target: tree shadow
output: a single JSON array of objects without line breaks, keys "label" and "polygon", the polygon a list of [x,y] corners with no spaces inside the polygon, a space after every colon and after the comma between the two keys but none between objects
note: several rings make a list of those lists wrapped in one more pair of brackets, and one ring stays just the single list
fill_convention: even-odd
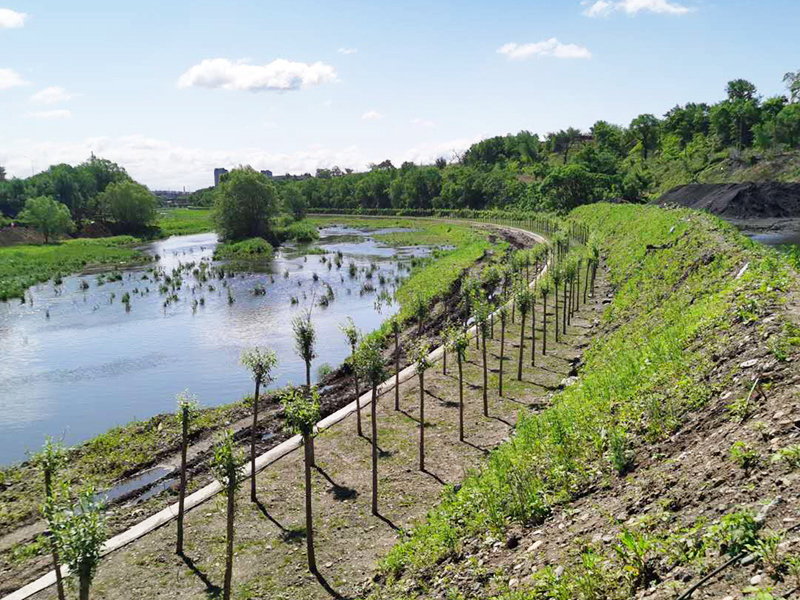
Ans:
[{"label": "tree shadow", "polygon": [[316,578],[318,582],[329,595],[334,598],[341,600],[345,600],[345,597],[333,588],[330,585],[318,569],[312,573]]},{"label": "tree shadow", "polygon": [[396,531],[400,532],[402,530],[397,526],[390,520],[390,519],[379,513],[379,514],[375,515],[373,515],[385,523],[391,528]]},{"label": "tree shadow", "polygon": [[423,469],[421,472],[431,477],[444,487],[446,484],[439,476],[432,472],[427,469]]},{"label": "tree shadow", "polygon": [[483,447],[477,445],[473,443],[463,439],[463,443],[477,450],[482,453],[487,455],[489,454],[489,450]]},{"label": "tree shadow", "polygon": [[490,415],[488,418],[496,420],[501,422],[508,426],[508,427],[513,429],[514,427],[511,423],[501,417]]},{"label": "tree shadow", "polygon": [[338,501],[344,501],[356,498],[358,493],[355,489],[339,485],[319,466],[313,467],[331,484],[331,488],[328,491],[332,494],[334,499]]},{"label": "tree shadow", "polygon": [[405,410],[401,409],[399,412],[404,415],[411,420],[417,423],[419,423],[419,419],[416,417],[412,415]]},{"label": "tree shadow", "polygon": [[306,535],[306,530],[304,526],[295,526],[283,531],[280,537],[283,542],[288,543],[293,543],[305,539]]},{"label": "tree shadow", "polygon": [[206,590],[209,597],[217,598],[221,594],[222,588],[212,583],[205,572],[195,565],[192,559],[183,553],[179,553],[178,555],[195,576],[197,576],[206,587]]},{"label": "tree shadow", "polygon": [[278,528],[282,533],[287,531],[285,527],[273,517],[269,513],[266,508],[259,499],[256,499],[255,503],[261,513]]}]

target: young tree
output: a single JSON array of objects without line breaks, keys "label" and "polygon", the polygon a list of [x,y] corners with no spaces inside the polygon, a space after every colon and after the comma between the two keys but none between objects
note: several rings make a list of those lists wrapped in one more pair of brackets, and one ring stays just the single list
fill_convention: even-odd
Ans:
[{"label": "young tree", "polygon": [[360,399],[359,371],[356,362],[356,348],[361,334],[350,316],[344,323],[340,325],[340,329],[344,334],[351,348],[351,352],[350,363],[353,370],[353,376],[355,385],[357,412],[356,410],[357,422],[357,434],[363,438]]},{"label": "young tree", "polygon": [[181,458],[179,488],[179,495],[177,525],[177,537],[176,554],[183,555],[184,526],[186,485],[187,481],[187,458],[188,442],[190,433],[191,419],[196,409],[197,403],[196,398],[189,394],[188,390],[177,395],[177,417],[181,425],[182,434],[181,439]]},{"label": "young tree", "polygon": [[[57,535],[62,556],[72,572],[77,574],[79,581],[79,600],[88,600],[91,583],[101,556],[101,550],[106,531],[102,505],[97,500],[93,488],[88,488],[80,493],[78,502],[75,506],[67,504],[56,518],[58,522]],[[68,498],[70,494],[66,490],[63,497]]]},{"label": "young tree", "polygon": [[464,442],[464,408],[463,385],[463,363],[466,358],[466,354],[469,344],[469,337],[462,328],[454,327],[448,333],[449,342],[456,356],[459,376],[459,440]]},{"label": "young tree", "polygon": [[314,548],[311,485],[311,467],[313,466],[312,443],[315,425],[320,417],[319,396],[315,388],[307,394],[294,388],[288,388],[282,395],[281,402],[285,411],[287,427],[292,433],[302,435],[304,449],[305,495],[306,535],[307,554],[309,571],[313,574],[317,573]]},{"label": "young tree", "polygon": [[306,387],[311,388],[311,362],[316,356],[315,352],[316,332],[311,317],[311,311],[310,309],[304,313],[295,317],[292,322],[296,351],[305,363],[306,371]]},{"label": "young tree", "polygon": [[518,307],[521,321],[520,336],[517,377],[518,381],[522,381],[522,377],[524,353],[525,342],[524,338],[525,330],[526,316],[530,309],[532,301],[532,294],[527,284],[522,282],[515,296],[515,300]]},{"label": "young tree", "polygon": [[488,417],[488,372],[487,355],[486,340],[488,333],[488,318],[491,311],[490,307],[486,299],[481,296],[474,303],[475,309],[476,337],[481,339],[482,359],[483,383],[482,389],[483,411],[484,416]]},{"label": "young tree", "polygon": [[354,356],[354,362],[360,376],[370,384],[372,390],[371,401],[372,471],[372,514],[378,516],[378,464],[377,389],[386,376],[380,344],[373,340],[365,340],[359,347]]},{"label": "young tree", "polygon": [[261,385],[268,386],[273,380],[272,372],[278,362],[276,353],[271,349],[256,347],[251,349],[244,351],[241,357],[241,363],[250,370],[255,384],[255,389],[253,399],[253,420],[251,430],[250,458],[251,464],[251,501],[256,502],[256,447],[260,389]]},{"label": "young tree", "polygon": [[542,327],[543,331],[542,340],[542,356],[546,355],[547,339],[547,298],[550,293],[552,284],[549,276],[543,280],[539,288],[539,292],[542,298],[543,303],[542,316]]},{"label": "young tree", "polygon": [[504,363],[505,358],[504,354],[505,342],[505,333],[508,316],[508,308],[504,305],[498,309],[498,317],[500,321],[501,330],[500,333],[500,352],[499,375],[499,396],[503,397],[503,385]]},{"label": "young tree", "polygon": [[400,369],[399,336],[400,330],[400,319],[396,316],[391,319],[391,329],[394,337],[395,347],[394,353],[395,373],[395,410],[400,411],[399,375]]},{"label": "young tree", "polygon": [[64,449],[60,444],[53,442],[51,438],[47,437],[41,452],[36,456],[36,461],[43,474],[44,480],[44,495],[43,512],[48,524],[52,559],[56,576],[57,592],[59,600],[65,600],[65,596],[58,549],[56,516],[54,512],[57,504],[52,483],[57,480],[59,471],[66,461]]},{"label": "young tree", "polygon": [[226,553],[226,562],[223,589],[223,600],[230,600],[233,561],[235,494],[241,482],[241,475],[240,466],[243,462],[241,454],[235,447],[232,433],[229,429],[217,441],[214,447],[214,453],[211,466],[215,477],[223,487],[227,502]]},{"label": "young tree", "polygon": [[554,332],[555,342],[559,342],[559,324],[558,301],[559,286],[563,278],[563,273],[560,265],[555,265],[552,270],[550,277],[552,284],[554,296],[554,309],[555,313],[554,318],[554,324],[555,330]]},{"label": "young tree", "polygon": [[24,209],[19,216],[19,220],[28,224],[41,233],[44,237],[44,243],[48,244],[51,238],[56,235],[72,231],[74,227],[68,207],[47,196],[41,196],[28,199],[25,203]]},{"label": "young tree", "polygon": [[428,312],[428,308],[425,302],[418,293],[414,298],[412,307],[412,311],[418,325],[417,335],[421,337],[423,324]]},{"label": "young tree", "polygon": [[414,351],[414,362],[419,380],[419,397],[420,405],[419,428],[419,471],[425,471],[424,450],[424,437],[425,419],[424,415],[425,401],[424,376],[425,371],[431,366],[428,356],[430,349],[428,343],[420,339]]}]

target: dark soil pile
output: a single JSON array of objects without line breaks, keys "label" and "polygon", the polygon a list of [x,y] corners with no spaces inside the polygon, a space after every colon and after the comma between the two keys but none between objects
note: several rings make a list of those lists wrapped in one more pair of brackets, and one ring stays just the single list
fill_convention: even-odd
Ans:
[{"label": "dark soil pile", "polygon": [[733,184],[692,184],[675,187],[655,201],[660,205],[678,205],[710,212],[716,215],[730,219],[788,218],[800,217],[800,183],[789,183],[773,182],[757,183],[752,182]]}]

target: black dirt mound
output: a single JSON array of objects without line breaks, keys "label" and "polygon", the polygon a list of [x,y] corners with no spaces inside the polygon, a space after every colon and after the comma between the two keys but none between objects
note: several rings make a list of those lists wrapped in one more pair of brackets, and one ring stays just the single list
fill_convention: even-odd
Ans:
[{"label": "black dirt mound", "polygon": [[757,183],[752,182],[733,184],[692,184],[675,187],[655,202],[660,205],[678,205],[706,211],[730,219],[795,218],[800,217],[800,183],[781,183],[777,182]]}]

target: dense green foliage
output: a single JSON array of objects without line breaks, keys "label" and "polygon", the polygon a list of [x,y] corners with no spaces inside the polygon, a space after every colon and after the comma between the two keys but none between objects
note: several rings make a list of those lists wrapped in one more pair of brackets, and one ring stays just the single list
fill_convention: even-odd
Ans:
[{"label": "dense green foliage", "polygon": [[722,162],[733,168],[746,166],[763,158],[800,148],[800,111],[794,79],[786,81],[793,99],[780,96],[762,99],[752,84],[741,79],[729,82],[724,100],[715,104],[693,103],[674,107],[661,118],[648,113],[638,116],[626,127],[598,120],[586,133],[573,128],[547,134],[542,138],[529,132],[488,138],[473,145],[451,165],[442,159],[431,166],[403,163],[398,169],[388,160],[372,166],[368,172],[354,173],[337,168],[317,170],[316,176],[298,180],[287,179],[276,183],[282,201],[293,205],[302,201],[317,211],[328,209],[397,209],[407,211],[439,209],[510,209],[568,211],[578,205],[610,199],[641,200],[679,184],[716,179]]},{"label": "dense green foliage", "polygon": [[[657,208],[598,204],[573,210],[571,218],[591,227],[602,245],[617,295],[604,316],[609,333],[592,341],[578,382],[554,397],[551,407],[539,413],[521,413],[514,437],[495,451],[482,471],[467,478],[459,491],[449,490],[441,503],[411,537],[392,551],[384,564],[389,575],[397,576],[407,570],[426,573],[446,557],[458,551],[462,539],[502,531],[514,524],[540,523],[556,505],[567,502],[608,478],[615,477],[634,460],[633,436],[647,444],[672,435],[691,411],[701,408],[713,394],[709,375],[715,364],[711,357],[721,352],[728,331],[737,324],[757,321],[783,294],[791,280],[787,266],[774,251],[757,246],[715,218],[683,210],[668,211]],[[642,580],[611,577],[606,591],[594,597],[631,597]],[[556,594],[556,578],[545,578],[536,581],[544,587],[536,597],[574,597]],[[633,539],[621,542],[622,551],[637,542]]]},{"label": "dense green foliage", "polygon": [[66,206],[46,196],[40,196],[26,200],[24,209],[19,216],[20,220],[32,227],[42,234],[46,245],[54,237],[72,230],[74,226],[69,211]]},{"label": "dense green foliage", "polygon": [[247,238],[264,237],[268,234],[270,223],[277,210],[277,205],[274,187],[265,176],[248,167],[232,170],[220,184],[215,194],[214,213],[217,230],[223,239],[236,241]]},{"label": "dense green foliage", "polygon": [[273,248],[267,241],[261,238],[251,238],[239,242],[223,243],[217,246],[214,255],[214,260],[270,260],[273,255]]},{"label": "dense green foliage", "polygon": [[129,232],[141,230],[154,222],[156,218],[156,199],[148,189],[132,181],[121,181],[112,183],[98,196],[98,202],[104,215],[116,223],[122,230]]}]

